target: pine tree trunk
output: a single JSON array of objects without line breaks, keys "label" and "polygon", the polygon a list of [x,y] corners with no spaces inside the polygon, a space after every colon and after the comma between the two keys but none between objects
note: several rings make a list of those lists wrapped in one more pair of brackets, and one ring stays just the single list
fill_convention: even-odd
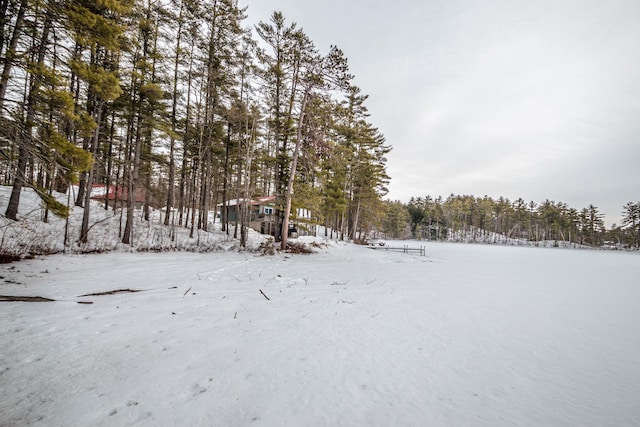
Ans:
[{"label": "pine tree trunk", "polygon": [[1,0],[0,3],[0,56],[7,58],[1,50],[4,45],[5,28],[8,23],[10,19],[7,13],[9,4],[9,0]]},{"label": "pine tree trunk", "polygon": [[361,205],[361,200],[359,196],[358,198],[355,211],[355,213],[353,222],[353,226],[350,237],[352,241],[353,240],[355,239],[355,235],[358,225],[360,213]]},{"label": "pine tree trunk", "polygon": [[[229,166],[229,162],[231,139],[231,124],[229,121],[227,124],[227,135],[225,147],[225,155],[223,175],[223,193],[222,197],[223,201],[222,224],[222,231],[226,232],[226,234],[229,234],[228,227],[229,229],[228,208],[228,182]],[[237,216],[238,200],[236,200],[236,220]]]},{"label": "pine tree trunk", "polygon": [[[94,164],[90,170],[87,177],[86,190],[84,200],[84,208],[79,241],[86,244],[88,241],[89,221],[90,211],[91,189],[92,188],[96,165]],[[100,126],[102,119],[102,106],[99,102],[96,107],[97,109],[97,115],[96,120],[97,126],[92,137],[91,151],[92,155],[96,156],[98,148]]]},{"label": "pine tree trunk", "polygon": [[25,183],[25,177],[28,153],[22,144],[20,144],[18,152],[19,157],[17,169],[15,173],[11,195],[5,214],[8,219],[17,220],[17,216],[21,191]]},{"label": "pine tree trunk", "polygon": [[251,198],[250,186],[252,161],[253,157],[253,151],[255,136],[255,115],[250,132],[248,128],[248,117],[245,117],[245,134],[250,134],[247,143],[247,149],[245,157],[244,188],[244,209],[243,222],[241,230],[241,241],[240,243],[241,247],[246,247],[248,234],[248,226],[251,221],[251,211],[247,199]]},{"label": "pine tree trunk", "polygon": [[[24,124],[24,132],[20,140],[18,153],[19,157],[17,170],[15,174],[12,191],[5,215],[9,219],[16,220],[20,201],[21,191],[26,182],[26,174],[27,166],[30,160],[30,154],[26,146],[32,146],[32,133],[35,117],[35,113],[36,95],[40,86],[38,79],[32,74],[26,108],[27,113]],[[37,56],[37,65],[41,66],[44,62],[49,33],[51,25],[51,12],[48,12],[46,16]],[[20,11],[24,14],[23,10],[27,3],[23,1],[20,7]],[[12,43],[14,42],[13,38],[17,38],[16,34],[17,28],[12,39]],[[4,93],[0,99],[4,99]]]},{"label": "pine tree trunk", "polygon": [[[14,58],[16,54],[15,50],[23,28],[25,12],[28,5],[28,0],[22,0],[17,13],[13,31],[9,44],[4,54],[4,61],[2,73],[0,77],[0,111],[3,111],[5,98]],[[4,28],[6,18],[6,11],[7,5],[6,3],[2,5],[4,9],[2,19],[2,23]],[[4,29],[3,27],[3,38],[4,36]]]},{"label": "pine tree trunk", "polygon": [[[135,138],[135,143],[133,163],[133,167],[128,184],[127,205],[126,213],[127,213],[122,242],[124,244],[132,244],[133,224],[135,212],[135,207],[136,199],[135,194],[137,190],[139,177],[140,162],[142,147],[142,138],[139,133],[140,123],[138,123],[138,133]],[[140,104],[142,104],[142,100],[140,100]],[[142,114],[140,110],[138,114]]]},{"label": "pine tree trunk", "polygon": [[281,249],[285,250],[287,246],[288,233],[289,227],[289,217],[291,212],[291,208],[293,191],[293,186],[296,172],[299,153],[302,142],[302,134],[303,122],[305,115],[309,92],[305,91],[300,109],[298,121],[296,145],[295,144],[291,166],[290,174],[286,190],[285,207],[283,217]]},{"label": "pine tree trunk", "polygon": [[[111,121],[109,129],[108,144],[107,160],[106,183],[105,200],[105,204],[104,208],[106,212],[109,208],[109,193],[112,183],[113,155],[113,143],[115,131],[115,110],[113,110],[111,116]],[[117,175],[116,177],[116,183],[117,181]]]},{"label": "pine tree trunk", "polygon": [[174,67],[172,95],[171,126],[172,134],[170,138],[169,167],[168,186],[166,202],[166,208],[164,221],[164,225],[169,225],[174,203],[175,179],[175,135],[177,131],[177,114],[178,92],[178,75],[183,23],[183,18],[184,2],[181,1],[178,19],[177,36],[174,60]]},{"label": "pine tree trunk", "polygon": [[[141,134],[142,129],[144,96],[140,93],[137,106],[135,137],[135,142],[133,150],[133,160],[132,169],[129,175],[126,213],[127,213],[122,242],[124,244],[131,244],[132,240],[136,198],[135,195],[138,185],[140,170],[142,144],[143,138]],[[144,75],[140,83],[141,87],[144,83]]]}]

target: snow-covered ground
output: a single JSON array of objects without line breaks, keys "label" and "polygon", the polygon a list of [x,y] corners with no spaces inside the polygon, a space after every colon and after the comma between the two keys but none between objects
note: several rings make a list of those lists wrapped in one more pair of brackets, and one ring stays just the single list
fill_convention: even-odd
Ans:
[{"label": "snow-covered ground", "polygon": [[[262,256],[250,253],[115,253],[96,255],[60,255],[0,265],[0,295],[42,296],[55,302],[0,302],[0,426],[196,426],[640,426],[640,257],[637,253],[454,244],[427,244],[426,256],[373,250],[360,246],[332,243],[315,254]],[[138,290],[142,292],[81,296],[121,289]]]},{"label": "snow-covered ground", "polygon": [[[228,234],[221,231],[221,224],[212,222],[215,216],[214,212],[210,213],[209,232],[196,229],[191,237],[190,228],[177,225],[173,226],[164,226],[164,210],[151,209],[148,221],[143,221],[142,209],[136,209],[131,245],[120,244],[124,227],[127,215],[120,209],[114,210],[105,210],[103,204],[97,201],[92,201],[89,224],[88,243],[79,243],[82,220],[84,209],[72,205],[77,191],[75,187],[71,187],[68,194],[52,193],[58,201],[68,206],[70,210],[69,221],[49,214],[48,222],[43,222],[45,212],[40,199],[32,189],[26,188],[22,190],[19,208],[18,221],[9,220],[3,215],[9,202],[12,187],[0,186],[0,255],[16,255],[22,258],[35,254],[70,253],[84,253],[114,251],[172,251],[176,250],[197,252],[220,251],[240,248],[239,240],[232,237],[234,233],[233,227]],[[266,237],[249,229],[246,250],[257,250]],[[65,228],[67,237],[65,245]]]}]

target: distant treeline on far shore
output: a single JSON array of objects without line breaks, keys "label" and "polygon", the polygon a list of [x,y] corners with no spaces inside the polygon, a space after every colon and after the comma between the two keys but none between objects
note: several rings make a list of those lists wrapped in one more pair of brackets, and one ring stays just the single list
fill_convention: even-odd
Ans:
[{"label": "distant treeline on far shore", "polygon": [[579,210],[569,206],[565,203],[546,200],[541,203],[527,202],[520,197],[513,202],[503,197],[496,199],[486,196],[481,198],[470,195],[452,195],[444,199],[440,197],[413,197],[408,203],[396,202],[388,202],[386,221],[383,228],[388,236],[394,238],[413,238],[439,240],[446,240],[454,233],[477,231],[502,235],[511,239],[525,239],[531,241],[561,241],[597,247],[606,245],[624,248],[638,248],[640,244],[640,202],[629,202],[622,207],[623,219],[620,225],[613,224],[609,229],[605,226],[604,217],[593,204]]}]

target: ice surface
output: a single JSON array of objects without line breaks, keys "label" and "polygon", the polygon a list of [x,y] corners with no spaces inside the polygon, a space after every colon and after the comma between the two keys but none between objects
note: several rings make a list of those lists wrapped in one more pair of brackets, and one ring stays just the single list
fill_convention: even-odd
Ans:
[{"label": "ice surface", "polygon": [[[427,244],[427,256],[370,250],[366,247],[332,243],[314,255],[261,256],[247,253],[116,253],[97,255],[57,255],[0,266],[0,295],[48,296],[57,302],[0,302],[0,425],[73,426],[103,425],[318,426],[605,426],[640,425],[640,255],[600,251],[453,244]],[[86,294],[131,288],[142,292],[80,297]]]}]

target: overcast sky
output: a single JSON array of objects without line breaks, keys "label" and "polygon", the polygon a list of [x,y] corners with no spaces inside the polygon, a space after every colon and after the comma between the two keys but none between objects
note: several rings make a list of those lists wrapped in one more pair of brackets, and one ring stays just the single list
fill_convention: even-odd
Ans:
[{"label": "overcast sky", "polygon": [[607,224],[619,223],[624,203],[640,201],[640,0],[626,0],[356,0],[240,0],[240,4],[249,5],[247,25],[268,19],[274,10],[282,11],[288,22],[296,22],[324,53],[333,44],[344,50],[357,86],[369,95],[370,122],[380,129],[393,149],[388,158],[388,171],[391,178],[389,199],[408,201],[411,196],[462,194],[542,201],[562,201],[579,210],[593,203],[606,215]]}]

